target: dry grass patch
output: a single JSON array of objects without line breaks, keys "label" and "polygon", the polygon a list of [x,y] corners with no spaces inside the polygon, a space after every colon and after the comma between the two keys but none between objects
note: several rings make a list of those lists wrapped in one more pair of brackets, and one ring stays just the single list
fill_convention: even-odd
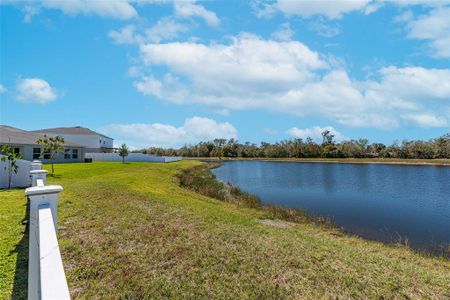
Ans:
[{"label": "dry grass patch", "polygon": [[287,222],[282,220],[274,220],[268,219],[265,219],[261,220],[261,223],[266,225],[273,226],[279,228],[287,228],[295,226],[296,224],[291,222]]}]

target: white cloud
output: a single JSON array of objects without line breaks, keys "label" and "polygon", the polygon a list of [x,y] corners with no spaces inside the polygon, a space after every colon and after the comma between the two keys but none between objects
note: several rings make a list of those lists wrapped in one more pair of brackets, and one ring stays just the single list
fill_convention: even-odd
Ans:
[{"label": "white cloud", "polygon": [[220,20],[214,12],[206,9],[203,5],[198,4],[196,0],[183,0],[179,1],[175,0],[2,0],[1,4],[23,4],[22,8],[24,15],[24,22],[29,23],[34,16],[40,13],[41,9],[54,9],[59,10],[68,15],[76,15],[80,14],[87,15],[96,15],[101,17],[105,17],[122,20],[128,20],[138,16],[138,12],[132,4],[139,6],[147,5],[168,4],[173,4],[176,17],[182,18],[189,18],[198,17],[202,19],[211,26],[219,26]]},{"label": "white cloud", "polygon": [[133,83],[137,89],[144,94],[177,104],[196,103],[204,104],[216,109],[238,110],[251,109],[261,109],[304,117],[325,118],[347,126],[389,129],[400,126],[404,123],[417,123],[410,119],[399,116],[429,109],[439,118],[450,118],[442,112],[448,110],[450,95],[450,69],[429,69],[418,67],[409,67],[401,68],[393,66],[379,69],[374,79],[359,81],[351,78],[341,66],[337,66],[330,60],[297,41],[281,42],[261,39],[250,34],[241,34],[226,44],[213,43],[209,45],[190,42],[141,45],[140,50],[143,70],[149,72],[156,66],[164,66],[167,71],[163,76],[150,75],[142,76]]},{"label": "white cloud", "polygon": [[22,9],[24,14],[24,19],[22,20],[26,23],[30,23],[32,20],[33,16],[38,14],[40,11],[39,7],[34,6],[30,5],[24,5],[26,6]]},{"label": "white cloud", "polygon": [[186,32],[190,29],[185,25],[177,22],[172,18],[168,17],[164,17],[156,22],[156,24],[150,28],[138,30],[135,25],[129,25],[125,26],[119,30],[113,30],[109,31],[108,36],[114,40],[118,44],[139,44],[148,42],[155,43],[159,43],[163,41],[172,40],[178,37],[182,33]]},{"label": "white cloud", "polygon": [[197,4],[193,1],[186,0],[184,1],[174,1],[174,5],[175,13],[178,17],[184,18],[199,17],[203,19],[207,23],[211,26],[219,26],[220,21],[215,13],[206,9],[202,5]]},{"label": "white cloud", "polygon": [[273,2],[269,0],[251,0],[250,2],[250,6],[252,9],[254,14],[259,18],[269,18],[273,16],[277,11],[277,10]]},{"label": "white cloud", "polygon": [[0,94],[6,92],[7,90],[1,83],[0,86]]},{"label": "white cloud", "polygon": [[140,80],[142,81],[136,82],[134,84],[135,88],[140,92],[145,95],[153,95],[158,97],[162,97],[162,91],[161,93],[162,84],[161,82],[155,79],[151,76],[145,76]]},{"label": "white cloud", "polygon": [[318,126],[314,126],[309,128],[300,129],[296,127],[293,127],[287,130],[286,133],[296,138],[300,138],[305,140],[309,137],[313,139],[314,141],[319,143],[322,142],[322,133],[326,130],[330,131],[334,136],[334,140],[338,142],[341,142],[349,139],[331,126],[322,127]]},{"label": "white cloud", "polygon": [[224,116],[229,116],[230,114],[230,113],[229,109],[223,108],[221,109],[212,109],[211,112]]},{"label": "white cloud", "polygon": [[128,68],[126,75],[131,78],[140,77],[138,76],[143,76],[143,74],[141,68],[138,66],[132,66]]},{"label": "white cloud", "polygon": [[439,117],[435,115],[432,113],[419,113],[417,114],[410,114],[402,115],[403,119],[411,121],[416,124],[420,127],[424,128],[437,127],[444,127],[448,126],[448,124],[447,120],[443,117]]},{"label": "white cloud", "polygon": [[396,22],[402,23],[403,22],[407,22],[411,21],[414,17],[414,15],[412,11],[410,10],[408,10],[395,17],[394,20]]},{"label": "white cloud", "polygon": [[428,41],[433,55],[442,58],[450,58],[450,7],[433,8],[428,14],[413,18],[411,15],[409,19],[403,18],[407,25],[408,38],[424,40]]},{"label": "white cloud", "polygon": [[62,1],[48,0],[39,1],[43,7],[51,9],[58,9],[69,15],[85,14],[86,15],[97,15],[103,17],[109,17],[121,20],[131,19],[137,16],[137,12],[134,8],[128,1],[124,0],[103,1],[99,0],[94,1],[84,0],[64,0]]},{"label": "white cloud", "polygon": [[308,25],[308,29],[315,32],[320,35],[326,37],[333,37],[337,35],[341,32],[338,26],[336,25],[329,25],[323,17],[319,17],[315,20],[311,21]]},{"label": "white cloud", "polygon": [[173,18],[167,17],[160,20],[152,27],[146,30],[146,35],[149,41],[158,43],[163,40],[171,40],[177,38],[180,34],[188,31],[190,29],[186,25],[176,22]]},{"label": "white cloud", "polygon": [[237,131],[233,125],[227,122],[220,123],[212,119],[194,116],[194,117],[186,119],[183,125],[179,127],[167,124],[154,123],[152,124],[112,124],[102,128],[102,132],[112,135],[118,140],[123,141],[134,148],[140,148],[152,146],[171,147],[180,147],[186,144],[194,144],[203,141],[212,140],[216,138],[223,138],[228,139],[233,138],[237,139]]},{"label": "white cloud", "polygon": [[[383,94],[386,97],[391,96],[395,96],[395,100],[391,98],[391,101],[397,100],[412,101],[420,101],[421,99],[432,100],[441,100],[444,102],[449,102],[450,98],[450,69],[428,69],[420,67],[411,67],[399,68],[392,66],[380,69],[381,80],[378,82],[368,82],[368,90]],[[398,105],[406,105],[406,101],[402,104],[398,103]]]},{"label": "white cloud", "polygon": [[294,83],[302,82],[312,76],[311,70],[327,68],[327,64],[318,55],[303,44],[298,42],[284,42],[266,41],[250,35],[242,35],[234,39],[230,45],[213,44],[209,46],[198,43],[181,43],[151,44],[141,45],[140,49],[143,62],[146,66],[166,65],[179,75],[187,77],[206,94],[211,93],[225,95],[229,93],[247,93],[249,89],[256,91],[260,89],[263,83],[263,89],[282,90]]},{"label": "white cloud", "polygon": [[176,0],[131,0],[131,2],[136,3],[139,5],[150,4],[165,4],[170,3]]},{"label": "white cloud", "polygon": [[292,38],[294,34],[294,32],[291,28],[289,23],[286,23],[282,24],[279,30],[271,34],[272,38],[279,41],[290,41]]},{"label": "white cloud", "polygon": [[41,8],[59,10],[68,15],[76,15],[80,14],[87,15],[93,15],[122,20],[126,20],[134,18],[138,16],[138,14],[134,7],[130,4],[128,0],[48,0],[4,0],[2,4],[23,4],[24,22],[30,22],[33,16],[39,13]]},{"label": "white cloud", "polygon": [[416,6],[421,6],[430,8],[437,7],[442,7],[450,3],[450,0],[364,0],[300,0],[296,1],[292,0],[278,0],[274,1],[266,0],[252,0],[251,5],[257,17],[267,18],[273,16],[278,10],[288,16],[300,16],[306,18],[310,18],[316,16],[322,16],[331,19],[340,19],[346,14],[354,12],[360,12],[366,15],[372,14],[387,4],[394,5],[401,7]]},{"label": "white cloud", "polygon": [[384,0],[385,2],[399,6],[412,6],[417,5],[429,7],[435,7],[444,6],[448,4],[450,4],[450,0]]},{"label": "white cloud", "polygon": [[364,14],[367,15],[371,14],[375,12],[380,9],[380,8],[384,6],[384,2],[380,1],[371,1],[364,9]]},{"label": "white cloud", "polygon": [[136,35],[135,33],[136,29],[134,25],[128,25],[117,31],[116,30],[112,30],[108,32],[108,36],[114,40],[117,44],[132,44],[139,43],[143,41],[143,37],[140,35]]},{"label": "white cloud", "polygon": [[[283,0],[278,0],[273,7],[289,16],[296,15],[304,17],[310,17],[316,15],[322,15],[330,19],[334,19],[341,18],[344,14],[355,11],[363,11],[372,0],[353,0],[349,1],[329,0],[305,0],[301,1]],[[366,13],[375,11],[372,5],[372,9]]]},{"label": "white cloud", "polygon": [[59,94],[48,82],[42,79],[36,78],[24,78],[18,80],[16,87],[17,92],[16,99],[22,102],[44,104],[55,100],[58,98]]}]

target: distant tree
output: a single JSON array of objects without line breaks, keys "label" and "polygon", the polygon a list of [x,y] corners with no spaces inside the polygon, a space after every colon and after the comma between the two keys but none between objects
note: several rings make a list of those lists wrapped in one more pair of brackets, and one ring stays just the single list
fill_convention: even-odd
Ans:
[{"label": "distant tree", "polygon": [[64,152],[64,138],[59,136],[53,137],[49,137],[45,135],[41,138],[36,139],[36,144],[43,145],[44,151],[44,155],[49,155],[49,158],[51,162],[52,168],[52,172],[54,175],[54,161],[58,153],[59,154],[63,154]]},{"label": "distant tree", "polygon": [[228,157],[237,157],[239,156],[239,152],[238,141],[234,139],[231,139],[227,141],[229,142],[224,143],[223,148],[223,156]]},{"label": "distant tree", "polygon": [[322,134],[323,140],[322,144],[323,146],[327,145],[331,145],[334,144],[333,137],[334,139],[334,135],[329,130],[325,130],[320,134]]},{"label": "distant tree", "polygon": [[227,141],[226,139],[214,139],[215,151],[215,154],[220,160],[223,155],[223,147]]},{"label": "distant tree", "polygon": [[291,146],[291,152],[293,157],[299,158],[304,156],[304,147],[303,140],[300,138],[296,138],[292,141]]},{"label": "distant tree", "polygon": [[321,146],[314,142],[314,140],[310,137],[308,136],[306,140],[306,147],[305,156],[308,157],[319,157],[321,154]]},{"label": "distant tree", "polygon": [[126,144],[122,144],[119,149],[119,156],[121,156],[123,161],[123,163],[124,163],[126,155],[127,157],[129,153],[129,150]]},{"label": "distant tree", "polygon": [[7,166],[4,167],[4,170],[7,171],[8,177],[8,189],[11,189],[12,177],[12,173],[17,174],[19,167],[17,164],[17,159],[21,159],[23,155],[14,152],[14,148],[13,148],[9,146],[5,145],[1,147],[1,151],[4,156],[2,156],[1,160],[5,162],[8,161]]},{"label": "distant tree", "polygon": [[434,140],[435,156],[439,158],[450,158],[450,133],[448,133]]},{"label": "distant tree", "polygon": [[333,141],[334,135],[328,130],[324,130],[322,133],[323,140],[322,145],[322,156],[325,157],[336,157],[338,156],[337,147],[335,146],[334,139]]}]

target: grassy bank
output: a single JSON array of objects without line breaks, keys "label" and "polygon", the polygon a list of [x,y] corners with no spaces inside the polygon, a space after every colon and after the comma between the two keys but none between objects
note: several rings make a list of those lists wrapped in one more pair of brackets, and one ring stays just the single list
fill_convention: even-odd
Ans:
[{"label": "grassy bank", "polygon": [[182,159],[189,160],[212,161],[244,160],[254,160],[273,161],[284,162],[313,163],[317,162],[322,163],[343,163],[366,164],[385,164],[408,165],[437,165],[450,166],[450,159],[408,159],[386,158],[229,158],[225,157],[220,159],[216,157],[212,157],[192,158],[186,157]]},{"label": "grassy bank", "polygon": [[[245,298],[383,298],[422,298],[441,299],[450,297],[450,261],[421,256],[403,248],[388,247],[381,244],[343,235],[337,231],[305,222],[282,227],[275,222],[265,222],[268,216],[264,210],[251,208],[232,201],[224,202],[197,193],[179,186],[179,180],[175,176],[185,169],[200,165],[193,160],[167,164],[145,163],[104,163],[56,165],[55,169],[61,176],[49,179],[50,183],[60,184],[64,187],[59,208],[60,226],[59,239],[70,290],[73,297],[82,298],[220,298],[236,299]],[[25,213],[23,191],[0,192],[2,241],[7,239],[7,244],[1,246],[2,265],[6,256],[8,268],[1,268],[1,298],[9,298],[16,281],[21,283],[20,268],[16,269],[14,250],[23,238],[21,221]],[[19,247],[20,256],[27,250]]]},{"label": "grassy bank", "polygon": [[[301,210],[266,204],[262,204],[258,197],[242,191],[237,186],[217,180],[210,170],[221,165],[217,163],[208,163],[189,168],[184,169],[175,176],[179,179],[180,186],[190,189],[197,193],[219,200],[232,203],[243,207],[259,209],[264,213],[260,216],[266,220],[270,220],[283,221],[297,223],[312,223],[324,227],[332,229],[336,229],[333,223],[323,217],[309,214]],[[277,222],[281,226],[289,226],[294,225],[281,222]]]}]

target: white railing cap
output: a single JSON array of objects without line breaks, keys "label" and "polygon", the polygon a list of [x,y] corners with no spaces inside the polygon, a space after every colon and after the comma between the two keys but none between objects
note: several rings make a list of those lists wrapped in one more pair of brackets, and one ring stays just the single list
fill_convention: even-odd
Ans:
[{"label": "white railing cap", "polygon": [[39,231],[40,281],[41,287],[40,291],[41,295],[41,299],[56,299],[61,300],[66,299],[70,299],[70,295],[59,248],[55,227],[54,226],[52,212],[48,205],[43,205],[39,207]]},{"label": "white railing cap", "polygon": [[48,172],[48,170],[32,170],[31,169],[30,174],[45,174],[43,173],[47,174]]},{"label": "white railing cap", "polygon": [[49,194],[58,193],[62,191],[63,189],[61,186],[57,185],[49,185],[47,186],[42,186],[30,187],[25,190],[25,193],[27,196],[32,195]]}]

